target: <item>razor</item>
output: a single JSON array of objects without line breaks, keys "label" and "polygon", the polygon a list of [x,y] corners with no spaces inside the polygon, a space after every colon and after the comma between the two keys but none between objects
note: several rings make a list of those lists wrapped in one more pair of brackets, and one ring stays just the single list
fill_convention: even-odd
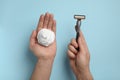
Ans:
[{"label": "razor", "polygon": [[[79,31],[80,33],[81,21],[82,20],[86,19],[85,18],[85,15],[74,15],[74,19],[77,19],[76,26],[75,24],[76,36],[76,41],[78,44],[78,39],[80,35]],[[79,50],[79,48],[76,49]]]}]

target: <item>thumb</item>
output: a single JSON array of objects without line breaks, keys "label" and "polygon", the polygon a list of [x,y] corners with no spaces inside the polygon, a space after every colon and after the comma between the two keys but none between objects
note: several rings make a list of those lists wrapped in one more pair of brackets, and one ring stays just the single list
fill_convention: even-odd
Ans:
[{"label": "thumb", "polygon": [[81,52],[82,50],[83,52],[84,48],[82,40],[81,32],[80,30],[78,40],[78,45]]}]

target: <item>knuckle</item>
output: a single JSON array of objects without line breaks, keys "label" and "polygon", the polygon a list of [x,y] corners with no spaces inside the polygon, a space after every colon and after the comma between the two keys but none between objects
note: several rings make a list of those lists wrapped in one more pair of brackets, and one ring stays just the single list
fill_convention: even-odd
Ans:
[{"label": "knuckle", "polygon": [[70,50],[68,50],[67,52],[68,56],[70,54]]},{"label": "knuckle", "polygon": [[74,38],[72,38],[71,42],[73,43],[74,42]]},{"label": "knuckle", "polygon": [[69,45],[69,49],[72,50],[73,50],[73,49],[72,45]]},{"label": "knuckle", "polygon": [[71,44],[69,44],[68,47],[70,49]]}]

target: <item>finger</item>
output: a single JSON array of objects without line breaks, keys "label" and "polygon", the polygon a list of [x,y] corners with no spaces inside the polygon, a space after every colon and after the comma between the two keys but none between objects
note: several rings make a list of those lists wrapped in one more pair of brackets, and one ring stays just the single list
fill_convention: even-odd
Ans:
[{"label": "finger", "polygon": [[72,39],[70,44],[74,46],[76,48],[78,48],[78,44],[74,38]]},{"label": "finger", "polygon": [[36,43],[36,37],[37,33],[36,30],[34,30],[31,35],[30,40],[30,45],[31,47],[35,45],[34,44]]},{"label": "finger", "polygon": [[48,29],[52,29],[53,19],[53,15],[51,13],[50,18],[48,24]]},{"label": "finger", "polygon": [[70,51],[74,53],[74,54],[78,54],[76,53],[78,52],[74,46],[70,45],[68,47]]},{"label": "finger", "polygon": [[78,45],[81,52],[84,53],[85,52],[84,43],[83,43],[81,35],[80,35],[78,39]]},{"label": "finger", "polygon": [[46,28],[47,28],[49,19],[49,13],[46,13],[44,18],[43,27]]},{"label": "finger", "polygon": [[83,35],[82,31],[80,31],[80,35],[83,43],[85,49],[88,51],[88,49],[87,44]]},{"label": "finger", "polygon": [[53,20],[53,22],[52,29],[55,34],[56,34],[56,20]]},{"label": "finger", "polygon": [[37,32],[38,31],[42,28],[43,28],[44,17],[43,13],[40,17],[37,28]]},{"label": "finger", "polygon": [[68,52],[68,57],[71,58],[75,58],[75,54],[70,51],[69,49],[68,51],[67,54]]}]

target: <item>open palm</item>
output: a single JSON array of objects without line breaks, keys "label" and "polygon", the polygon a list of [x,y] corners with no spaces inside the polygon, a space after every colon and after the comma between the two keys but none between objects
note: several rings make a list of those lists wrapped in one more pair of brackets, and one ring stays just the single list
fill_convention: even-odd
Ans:
[{"label": "open palm", "polygon": [[56,21],[54,19],[52,14],[46,13],[45,15],[41,15],[39,21],[38,26],[36,31],[35,29],[32,33],[30,40],[30,48],[38,58],[48,59],[49,58],[54,58],[56,53],[56,38],[52,44],[46,47],[39,44],[37,40],[37,35],[38,31],[42,29],[43,28],[44,28],[48,29],[52,31],[56,34]]}]

